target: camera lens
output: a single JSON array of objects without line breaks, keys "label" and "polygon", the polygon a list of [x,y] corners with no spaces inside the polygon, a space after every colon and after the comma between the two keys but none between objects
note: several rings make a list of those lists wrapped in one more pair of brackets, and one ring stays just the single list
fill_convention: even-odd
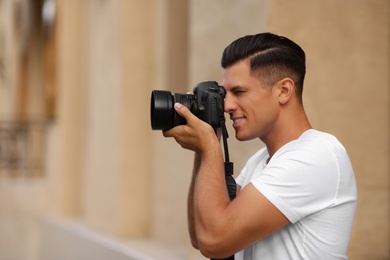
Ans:
[{"label": "camera lens", "polygon": [[173,121],[175,110],[174,112],[173,106],[174,102],[172,93],[170,91],[154,90],[151,96],[151,126],[153,130],[163,130],[168,129],[173,127]]},{"label": "camera lens", "polygon": [[186,120],[178,114],[176,112],[174,108],[174,103],[178,102],[190,109],[191,112],[197,115],[197,106],[194,95],[190,94],[184,94],[172,93],[169,91],[157,90],[153,90],[151,97],[151,125],[153,130],[166,130],[176,126],[186,124]]}]

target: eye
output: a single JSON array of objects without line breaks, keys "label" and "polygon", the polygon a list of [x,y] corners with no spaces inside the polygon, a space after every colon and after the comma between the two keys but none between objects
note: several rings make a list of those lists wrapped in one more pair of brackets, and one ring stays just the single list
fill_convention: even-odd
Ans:
[{"label": "eye", "polygon": [[241,89],[234,89],[232,92],[233,94],[237,96],[241,95],[245,93],[245,90]]}]

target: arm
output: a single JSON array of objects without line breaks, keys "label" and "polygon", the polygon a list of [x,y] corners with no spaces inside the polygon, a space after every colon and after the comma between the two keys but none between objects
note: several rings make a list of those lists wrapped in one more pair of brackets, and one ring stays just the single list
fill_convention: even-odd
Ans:
[{"label": "arm", "polygon": [[211,126],[197,118],[185,107],[175,105],[176,111],[187,120],[187,125],[179,126],[164,132],[164,136],[173,137],[183,148],[196,151],[194,172],[190,188],[188,209],[190,234],[193,245],[198,248],[205,256],[213,258],[221,258],[229,256],[258,240],[263,238],[279,229],[288,222],[285,216],[271,203],[251,184],[242,189],[234,201],[230,202],[226,187],[222,151],[218,140]]},{"label": "arm", "polygon": [[[194,211],[194,189],[196,177],[198,175],[200,168],[201,159],[199,158],[201,157],[199,153],[195,153],[194,159],[194,163],[191,181],[188,194],[187,207],[188,227],[192,246],[197,249],[199,249],[198,244],[195,226]],[[236,193],[238,194],[241,188],[238,184],[237,187]]]},{"label": "arm", "polygon": [[197,239],[195,227],[194,212],[194,189],[196,178],[198,174],[200,166],[200,157],[199,153],[195,153],[194,159],[194,163],[191,181],[188,194],[187,207],[188,227],[192,246],[197,249],[199,249]]}]

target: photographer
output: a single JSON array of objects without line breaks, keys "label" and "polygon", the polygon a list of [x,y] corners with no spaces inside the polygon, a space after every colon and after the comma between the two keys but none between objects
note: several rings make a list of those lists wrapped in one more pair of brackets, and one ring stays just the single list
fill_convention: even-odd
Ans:
[{"label": "photographer", "polygon": [[287,38],[268,33],[242,37],[233,42],[224,50],[221,63],[224,69],[223,86],[226,91],[223,110],[230,115],[237,140],[244,141],[259,138],[267,145],[251,157],[237,178],[237,197],[230,201],[226,187],[224,168],[224,159],[219,140],[212,127],[191,113],[187,107],[177,102],[174,106],[175,111],[187,121],[187,125],[180,125],[168,130],[163,131],[164,137],[173,137],[184,148],[195,152],[193,173],[188,195],[188,212],[189,230],[193,246],[201,251],[205,256],[213,258],[224,258],[234,254],[237,259],[347,259],[347,251],[356,204],[356,187],[353,170],[348,155],[344,148],[334,136],[312,129],[302,104],[302,93],[305,74],[305,53],[299,46]]}]

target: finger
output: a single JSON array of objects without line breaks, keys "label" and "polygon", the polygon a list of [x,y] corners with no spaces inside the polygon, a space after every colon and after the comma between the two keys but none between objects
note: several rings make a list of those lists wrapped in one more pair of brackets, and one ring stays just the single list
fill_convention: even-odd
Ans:
[{"label": "finger", "polygon": [[175,109],[177,113],[185,119],[186,119],[187,123],[189,123],[196,118],[189,109],[185,106],[179,103],[175,103],[174,106]]},{"label": "finger", "polygon": [[182,135],[187,132],[187,131],[184,129],[188,127],[185,125],[179,125],[172,128],[165,130],[162,131],[163,136],[166,137],[177,137],[178,135]]},{"label": "finger", "polygon": [[163,130],[162,132],[164,137],[171,137],[175,136],[176,131],[177,133],[176,128],[178,127],[175,127],[167,130]]}]

